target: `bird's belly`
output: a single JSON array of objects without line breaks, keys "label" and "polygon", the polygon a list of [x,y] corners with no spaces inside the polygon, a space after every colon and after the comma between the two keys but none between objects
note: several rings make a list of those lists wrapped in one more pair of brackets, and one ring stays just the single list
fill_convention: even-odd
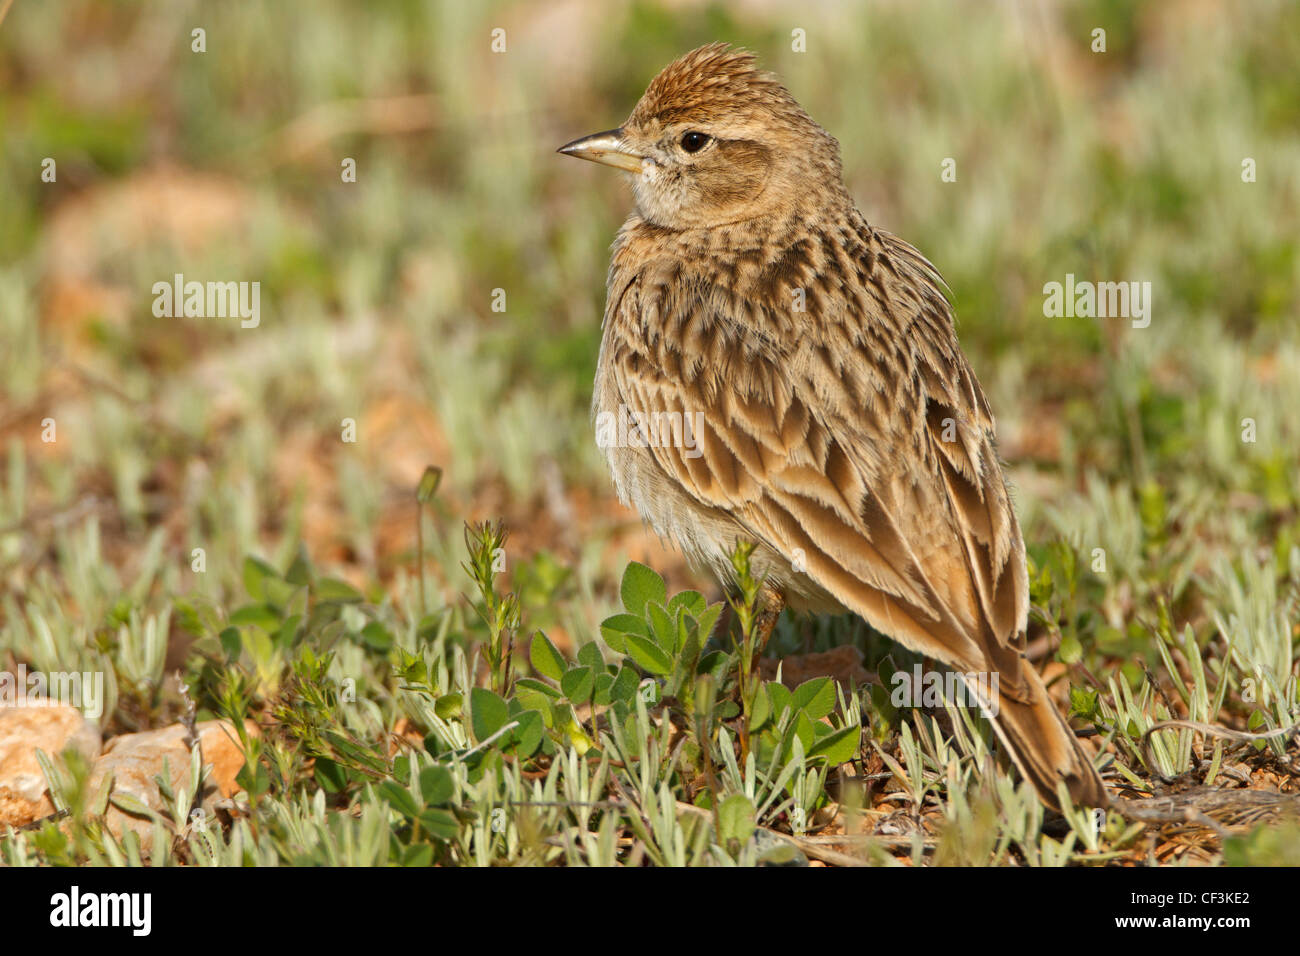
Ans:
[{"label": "bird's belly", "polygon": [[648,449],[635,447],[606,447],[604,451],[621,501],[635,510],[661,538],[679,550],[694,567],[710,572],[725,588],[735,585],[735,573],[730,556],[737,542],[754,541],[758,546],[751,560],[751,568],[757,576],[782,592],[789,608],[817,613],[844,613],[846,608],[808,575],[794,569],[792,563],[725,511],[702,504],[662,470]]}]

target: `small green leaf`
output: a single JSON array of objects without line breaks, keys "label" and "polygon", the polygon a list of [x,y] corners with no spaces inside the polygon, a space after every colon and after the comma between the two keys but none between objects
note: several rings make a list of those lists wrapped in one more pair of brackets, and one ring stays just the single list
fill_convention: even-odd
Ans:
[{"label": "small green leaf", "polygon": [[[304,590],[302,587],[278,578],[267,578],[262,581],[265,603],[278,610],[286,609],[295,595]],[[305,601],[301,603],[305,606]]]},{"label": "small green leaf", "polygon": [[753,706],[751,711],[749,728],[751,732],[760,729],[772,715],[772,705],[770,692],[766,686],[760,686],[754,697]]},{"label": "small green leaf", "polygon": [[612,702],[617,701],[625,703],[631,703],[639,685],[639,678],[634,669],[628,666],[622,666],[618,672],[610,689],[610,697]]},{"label": "small green leaf", "polygon": [[670,655],[674,654],[678,648],[677,631],[674,619],[669,616],[665,608],[657,603],[651,602],[646,605],[646,618],[650,625],[651,635],[655,642],[666,652]]},{"label": "small green leaf", "polygon": [[1070,705],[1070,716],[1077,716],[1086,719],[1092,719],[1097,715],[1099,695],[1096,691],[1092,691],[1084,687],[1076,687],[1072,686],[1069,693]]},{"label": "small green leaf", "polygon": [[756,812],[754,806],[746,795],[738,793],[726,797],[718,807],[718,817],[719,839],[724,845],[732,840],[742,843],[746,842],[754,832]]},{"label": "small green leaf", "polygon": [[605,665],[598,645],[594,640],[582,645],[578,652],[577,657],[579,663],[592,668],[593,672],[600,673],[604,671]]},{"label": "small green leaf", "polygon": [[237,627],[226,627],[219,635],[220,644],[228,660],[233,661],[239,658],[242,648],[242,642],[240,633]]},{"label": "small green leaf", "polygon": [[250,765],[246,760],[236,777],[236,783],[252,796],[256,797],[265,793],[270,789],[271,781],[266,767],[259,761]]},{"label": "small green leaf", "polygon": [[386,653],[392,646],[394,642],[393,636],[380,621],[369,621],[361,631],[361,636],[366,647],[378,653]]},{"label": "small green leaf", "polygon": [[162,820],[161,815],[142,801],[136,796],[128,791],[121,790],[111,794],[109,799],[117,808],[130,815],[155,820]]},{"label": "small green leaf", "polygon": [[[1251,714],[1247,722],[1247,727],[1250,732],[1260,732],[1260,728],[1265,726],[1266,722],[1263,710],[1255,710]],[[1264,740],[1255,740],[1250,742],[1252,747],[1258,752],[1262,752],[1266,748],[1267,744]]]},{"label": "small green leaf", "polygon": [[345,581],[334,578],[321,578],[317,584],[314,595],[318,603],[333,603],[337,604],[360,603],[364,601],[364,596],[355,588]]},{"label": "small green leaf", "polygon": [[674,595],[668,602],[667,609],[674,617],[679,607],[684,607],[690,614],[698,619],[707,607],[707,601],[699,591],[687,590]]},{"label": "small green leaf", "polygon": [[539,710],[529,709],[521,712],[515,718],[520,724],[513,732],[513,737],[516,742],[516,753],[521,757],[528,757],[535,753],[542,742],[545,730],[545,724],[543,716]]},{"label": "small green leaf", "polygon": [[1070,665],[1078,662],[1082,657],[1083,651],[1081,643],[1076,636],[1072,634],[1063,636],[1058,652],[1058,657],[1061,662]]},{"label": "small green leaf", "polygon": [[425,505],[435,497],[442,478],[442,469],[436,466],[427,466],[417,487],[417,501]]},{"label": "small green leaf", "polygon": [[450,800],[454,792],[454,780],[449,770],[441,766],[434,765],[423,768],[419,775],[420,790],[427,805],[439,805],[444,804]]},{"label": "small green leaf", "polygon": [[588,701],[594,688],[594,673],[590,667],[581,666],[572,668],[565,673],[561,681],[561,688],[567,698],[576,705],[582,705]]},{"label": "small green leaf", "polygon": [[817,740],[807,753],[808,758],[826,757],[828,766],[835,767],[852,760],[857,755],[861,734],[861,727],[854,725],[830,733]]},{"label": "small green leaf", "polygon": [[242,576],[245,589],[253,600],[260,602],[266,600],[266,595],[264,583],[266,579],[275,580],[279,578],[278,572],[269,564],[259,558],[250,555],[244,559]]},{"label": "small green leaf", "polygon": [[407,846],[402,851],[400,863],[402,867],[422,868],[427,867],[432,863],[433,855],[433,845],[426,843],[420,843]]},{"label": "small green leaf", "polygon": [[515,683],[516,689],[526,689],[532,691],[538,692],[549,697],[557,699],[562,696],[560,691],[552,685],[534,678],[519,678]]},{"label": "small green leaf", "polygon": [[624,636],[629,633],[637,634],[643,637],[649,637],[649,630],[642,618],[627,614],[616,614],[604,620],[600,625],[602,636],[608,646],[617,653],[623,654],[627,653]]},{"label": "small green leaf", "polygon": [[455,839],[459,833],[461,827],[455,816],[449,811],[444,809],[426,808],[418,817],[421,828],[432,835],[437,839],[447,842]]},{"label": "small green leaf", "polygon": [[807,681],[794,690],[792,703],[795,708],[806,713],[810,720],[818,720],[829,715],[834,708],[836,701],[835,688],[830,677],[820,677]]},{"label": "small green leaf", "polygon": [[554,698],[534,689],[521,688],[516,684],[516,689],[515,699],[523,708],[545,712]]},{"label": "small green leaf", "polygon": [[314,573],[308,556],[304,548],[300,544],[293,560],[285,574],[285,580],[290,584],[296,586],[307,586],[311,584]]},{"label": "small green leaf", "polygon": [[314,776],[319,785],[328,793],[337,793],[346,788],[348,781],[348,774],[346,769],[335,761],[325,757],[316,757],[313,770]]},{"label": "small green leaf", "polygon": [[542,631],[538,630],[534,635],[530,647],[529,657],[532,665],[538,673],[553,680],[560,681],[565,673],[566,663],[563,657]]},{"label": "small green leaf", "polygon": [[724,608],[724,604],[720,602],[708,607],[696,616],[700,633],[705,643],[711,637]]},{"label": "small green leaf", "polygon": [[793,697],[790,691],[784,685],[777,681],[766,682],[765,686],[771,696],[773,716],[779,721],[787,709],[793,707]]},{"label": "small green leaf", "polygon": [[295,614],[285,619],[280,625],[273,638],[273,642],[277,647],[285,648],[293,646],[299,635],[302,621],[301,616]]},{"label": "small green leaf", "polygon": [[386,802],[405,817],[414,818],[419,814],[420,809],[410,792],[395,781],[390,779],[382,782],[377,789],[378,795]]},{"label": "small green leaf", "polygon": [[702,656],[697,665],[696,670],[698,675],[711,674],[718,682],[722,681],[727,671],[730,660],[730,656],[727,652],[718,650],[710,652]]},{"label": "small green leaf", "polygon": [[794,739],[798,738],[806,755],[816,739],[813,724],[804,711],[796,711],[795,717],[786,731],[783,742],[782,754],[787,758],[792,756],[794,748]]},{"label": "small green leaf", "polygon": [[594,684],[592,700],[593,705],[598,707],[607,706],[611,703],[612,699],[611,693],[614,685],[615,679],[614,675],[606,672],[597,674]]},{"label": "small green leaf", "polygon": [[651,602],[664,604],[667,594],[666,587],[662,578],[650,568],[637,562],[631,562],[625,570],[621,585],[621,596],[625,609],[633,615],[644,616],[646,605]]},{"label": "small green leaf", "polygon": [[525,709],[539,710],[545,712],[549,706],[550,701],[560,699],[561,692],[549,684],[532,678],[521,678],[515,682],[515,697],[519,704]]},{"label": "small green leaf", "polygon": [[507,704],[502,698],[488,689],[475,687],[471,691],[472,726],[476,740],[480,742],[488,739],[506,723],[509,715]]},{"label": "small green leaf", "polygon": [[259,628],[269,634],[278,632],[281,622],[281,617],[270,606],[263,604],[246,605],[235,610],[230,616],[229,623],[235,626],[242,626],[251,625]]},{"label": "small green leaf", "polygon": [[444,720],[452,720],[460,717],[463,710],[463,699],[460,693],[450,693],[436,698],[434,709],[438,717]]},{"label": "small green leaf", "polygon": [[701,642],[696,620],[684,609],[679,609],[676,627],[679,643],[677,658],[668,692],[675,697],[689,695],[701,649]]},{"label": "small green leaf", "polygon": [[628,652],[634,661],[643,669],[650,673],[658,675],[668,675],[672,669],[672,662],[668,655],[654,642],[648,638],[633,634],[626,634]]}]

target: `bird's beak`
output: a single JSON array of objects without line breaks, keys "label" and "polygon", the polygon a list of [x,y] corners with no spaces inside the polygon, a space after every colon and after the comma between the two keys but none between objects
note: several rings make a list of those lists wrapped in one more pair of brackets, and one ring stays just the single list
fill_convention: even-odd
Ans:
[{"label": "bird's beak", "polygon": [[635,173],[641,172],[643,157],[633,152],[625,140],[622,129],[614,129],[583,137],[560,147],[557,152]]}]

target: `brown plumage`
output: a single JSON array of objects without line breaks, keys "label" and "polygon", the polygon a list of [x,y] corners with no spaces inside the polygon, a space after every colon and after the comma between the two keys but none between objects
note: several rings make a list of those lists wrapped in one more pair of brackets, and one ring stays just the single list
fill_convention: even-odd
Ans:
[{"label": "brown plumage", "polygon": [[993,442],[994,421],[986,398],[957,343],[951,310],[935,268],[909,244],[866,223],[843,186],[838,143],[808,116],[775,77],[756,68],[752,54],[714,43],[689,53],[657,75],[623,127],[576,141],[560,151],[633,172],[636,206],[613,246],[593,413],[680,414],[701,425],[696,441],[633,443],[605,448],[619,496],[691,559],[726,580],[733,574],[728,556],[737,539],[756,540],[755,566],[789,605],[820,612],[853,611],[906,646],[964,672],[997,673],[1000,697],[996,727],[1021,771],[1052,806],[1062,780],[1077,803],[1105,806],[1105,788],[1024,655],[1028,592],[1023,543]]}]

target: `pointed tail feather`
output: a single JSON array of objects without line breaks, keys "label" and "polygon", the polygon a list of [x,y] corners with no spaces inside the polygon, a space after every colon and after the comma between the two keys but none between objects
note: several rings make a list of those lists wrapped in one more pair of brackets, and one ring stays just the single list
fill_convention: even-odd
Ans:
[{"label": "pointed tail feather", "polygon": [[1080,806],[1105,807],[1109,805],[1109,798],[1102,780],[1076,739],[1074,734],[1051,700],[1041,679],[1031,666],[1025,665],[1022,670],[1029,692],[1023,701],[999,694],[999,708],[994,724],[999,736],[1008,749],[1020,773],[1033,785],[1043,802],[1058,810],[1057,783],[1064,780],[1073,803]]}]

